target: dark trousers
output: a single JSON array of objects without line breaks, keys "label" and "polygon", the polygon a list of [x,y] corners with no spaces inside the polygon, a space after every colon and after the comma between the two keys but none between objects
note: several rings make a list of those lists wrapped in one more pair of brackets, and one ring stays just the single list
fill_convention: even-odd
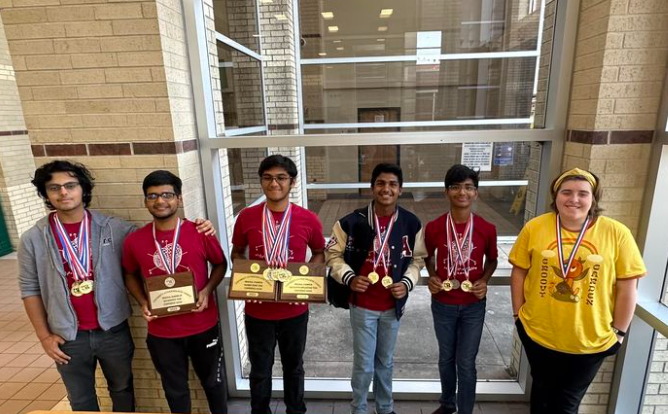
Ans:
[{"label": "dark trousers", "polygon": [[191,413],[191,400],[188,382],[189,373],[188,357],[192,363],[193,368],[198,377],[206,395],[211,413],[216,414],[227,414],[227,391],[224,372],[222,347],[219,341],[219,331],[217,326],[202,333],[181,338],[161,338],[148,334],[146,342],[153,362],[161,377],[162,383],[170,409],[172,413]]},{"label": "dark trousers", "polygon": [[68,364],[56,365],[65,385],[70,403],[73,411],[100,411],[95,388],[95,372],[98,361],[99,362],[107,382],[109,391],[113,406],[113,411],[119,412],[135,412],[135,405],[132,368],[131,364],[134,352],[134,345],[127,322],[123,322],[107,331],[100,330],[78,331],[76,339],[60,345],[60,349],[71,358]]},{"label": "dark trousers", "polygon": [[282,320],[262,320],[246,315],[245,322],[251,368],[250,376],[251,406],[251,414],[271,414],[270,405],[272,386],[272,369],[274,362],[275,346],[278,342],[283,370],[284,390],[284,400],[287,414],[302,414],[306,412],[306,406],[304,400],[304,380],[303,357],[307,334],[308,312],[296,317]]},{"label": "dark trousers", "polygon": [[529,338],[519,318],[516,322],[518,334],[522,342],[529,361],[533,381],[531,395],[531,414],[577,414],[580,403],[589,386],[596,375],[606,356],[615,355],[621,345],[619,342],[606,351],[593,354],[569,354],[551,350],[540,345]]}]

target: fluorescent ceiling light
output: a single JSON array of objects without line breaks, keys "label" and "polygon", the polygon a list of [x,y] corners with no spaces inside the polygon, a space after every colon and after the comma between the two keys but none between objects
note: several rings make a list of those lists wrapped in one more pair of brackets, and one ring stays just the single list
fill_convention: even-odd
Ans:
[{"label": "fluorescent ceiling light", "polygon": [[339,51],[340,51],[344,50],[344,47],[337,47],[336,50]]},{"label": "fluorescent ceiling light", "polygon": [[330,20],[334,18],[334,16],[333,12],[322,12],[321,14],[324,20]]},{"label": "fluorescent ceiling light", "polygon": [[393,9],[382,9],[380,13],[380,18],[389,18],[393,13]]},{"label": "fluorescent ceiling light", "polygon": [[321,52],[317,54],[320,56],[327,56],[327,53]]},{"label": "fluorescent ceiling light", "polygon": [[383,38],[382,38],[375,39],[379,42],[383,42],[386,40]]},{"label": "fluorescent ceiling light", "polygon": [[343,41],[339,40],[334,40],[333,43],[340,43]]},{"label": "fluorescent ceiling light", "polygon": [[278,21],[286,21],[289,19],[283,14],[278,14],[274,16]]},{"label": "fluorescent ceiling light", "polygon": [[273,0],[261,0],[261,2],[260,0],[261,4],[272,4],[273,2]]},{"label": "fluorescent ceiling light", "polygon": [[378,29],[379,32],[384,32],[388,30],[388,27],[386,26],[379,26]]},{"label": "fluorescent ceiling light", "polygon": [[328,31],[334,33],[339,31],[339,30],[338,26],[328,26]]}]

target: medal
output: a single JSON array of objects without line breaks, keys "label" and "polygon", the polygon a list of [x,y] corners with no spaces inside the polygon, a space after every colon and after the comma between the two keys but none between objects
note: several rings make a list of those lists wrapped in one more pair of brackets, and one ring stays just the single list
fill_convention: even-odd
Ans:
[{"label": "medal", "polygon": [[272,278],[272,274],[271,274],[273,269],[269,268],[266,268],[263,272],[263,276],[266,280],[270,281],[274,280]]},{"label": "medal", "polygon": [[374,284],[377,282],[380,277],[376,270],[381,263],[385,275],[381,282],[386,288],[394,282],[391,277],[387,275],[389,256],[385,254],[385,250],[387,247],[392,229],[398,218],[398,209],[392,216],[384,234],[381,231],[378,216],[374,214],[376,235],[374,239],[373,254],[373,271],[368,276]]},{"label": "medal", "polygon": [[565,281],[571,268],[574,259],[586,232],[589,221],[589,216],[587,216],[578,235],[568,259],[564,261],[563,242],[561,235],[561,221],[559,216],[557,213],[556,222],[557,244],[558,244],[557,249],[559,264],[562,271],[562,276]]},{"label": "medal", "polygon": [[454,290],[459,289],[461,284],[460,284],[459,280],[455,279],[454,279],[450,282],[452,282],[452,289]]},{"label": "medal", "polygon": [[292,273],[286,269],[289,258],[289,247],[290,227],[292,211],[292,205],[290,202],[284,213],[280,223],[276,224],[272,213],[265,203],[263,211],[263,220],[262,231],[265,254],[265,260],[269,266],[268,277],[272,280],[284,282],[290,279]]},{"label": "medal", "polygon": [[461,283],[461,289],[466,292],[470,292],[472,290],[473,284],[468,280],[466,280]]},{"label": "medal", "polygon": [[[57,214],[53,213],[54,226],[56,234],[62,247],[62,255],[64,260],[68,264],[74,279],[71,289],[72,296],[78,297],[93,292],[93,283],[89,280],[92,258],[90,241],[89,237],[90,231],[90,220],[87,212],[85,211],[84,216],[80,225],[76,245],[73,244]],[[80,288],[82,283],[85,283],[84,289]]]},{"label": "medal", "polygon": [[442,282],[442,289],[445,291],[451,291],[453,288],[452,282],[450,280],[446,280]]},{"label": "medal", "polygon": [[384,287],[387,288],[393,284],[393,280],[390,276],[387,276],[383,277],[381,282]]},{"label": "medal", "polygon": [[[181,227],[181,219],[177,217],[177,225],[173,232],[173,240],[171,246],[171,252],[168,251],[167,246],[163,248],[157,240],[156,233],[155,223],[152,224],[152,232],[155,246],[157,250],[159,258],[167,274],[175,274],[178,264],[178,258],[177,254],[178,250],[178,241],[180,237]],[[167,257],[167,253],[171,253],[169,257]]]},{"label": "medal", "polygon": [[[448,246],[448,260],[447,264],[448,270],[448,278],[453,277],[453,289],[461,288],[464,292],[471,292],[472,284],[469,280],[471,266],[470,265],[471,254],[473,249],[473,215],[471,212],[461,239],[457,237],[455,224],[449,212],[446,217],[446,238]],[[460,265],[466,279],[465,281],[460,283],[456,278],[457,271]]]}]

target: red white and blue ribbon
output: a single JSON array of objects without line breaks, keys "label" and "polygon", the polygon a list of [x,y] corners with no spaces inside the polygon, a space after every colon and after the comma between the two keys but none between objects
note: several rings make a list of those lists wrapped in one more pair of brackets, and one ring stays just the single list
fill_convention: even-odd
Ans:
[{"label": "red white and blue ribbon", "polygon": [[62,223],[59,219],[57,214],[53,213],[56,234],[63,248],[62,254],[64,259],[68,264],[76,281],[88,279],[90,273],[91,263],[90,230],[90,220],[87,212],[85,212],[83,219],[80,225],[76,245],[73,245]]},{"label": "red white and blue ribbon", "polygon": [[289,247],[290,227],[292,211],[292,203],[289,203],[287,208],[284,213],[280,223],[277,225],[272,213],[265,203],[263,211],[263,223],[262,230],[265,253],[265,259],[268,265],[273,268],[285,268],[288,262],[289,256]]},{"label": "red white and blue ribbon", "polygon": [[[469,278],[470,270],[470,261],[473,248],[473,214],[471,212],[461,239],[457,237],[455,224],[449,212],[446,217],[446,238],[448,249],[447,265],[448,269],[448,277],[455,277],[460,263],[467,279]],[[465,246],[467,251],[464,252]]]},{"label": "red white and blue ribbon", "polygon": [[378,267],[378,264],[381,263],[385,273],[387,275],[388,256],[384,254],[390,237],[390,235],[394,225],[398,218],[398,209],[393,215],[384,233],[384,237],[381,231],[378,216],[374,214],[376,235],[374,242],[374,247],[373,268],[374,272]]},{"label": "red white and blue ribbon", "polygon": [[154,222],[152,226],[152,232],[155,245],[160,259],[164,267],[168,274],[174,274],[178,265],[178,259],[177,255],[178,249],[178,241],[180,237],[181,227],[181,219],[177,217],[177,224],[175,230],[174,228],[171,252],[168,258],[167,251],[167,247],[163,248],[157,240],[155,224]]},{"label": "red white and blue ribbon", "polygon": [[585,220],[580,230],[569,257],[565,264],[563,249],[563,243],[561,233],[561,221],[559,216],[557,213],[556,222],[556,228],[558,248],[558,257],[564,279],[567,277],[573,261],[586,233],[589,221],[589,215]]}]

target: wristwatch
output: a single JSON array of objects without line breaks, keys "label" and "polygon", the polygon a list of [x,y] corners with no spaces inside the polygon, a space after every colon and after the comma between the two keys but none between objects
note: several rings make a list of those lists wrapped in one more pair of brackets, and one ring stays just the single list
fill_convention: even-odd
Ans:
[{"label": "wristwatch", "polygon": [[625,331],[622,331],[611,325],[611,327],[614,333],[619,336],[624,337],[625,337],[626,333]]}]

